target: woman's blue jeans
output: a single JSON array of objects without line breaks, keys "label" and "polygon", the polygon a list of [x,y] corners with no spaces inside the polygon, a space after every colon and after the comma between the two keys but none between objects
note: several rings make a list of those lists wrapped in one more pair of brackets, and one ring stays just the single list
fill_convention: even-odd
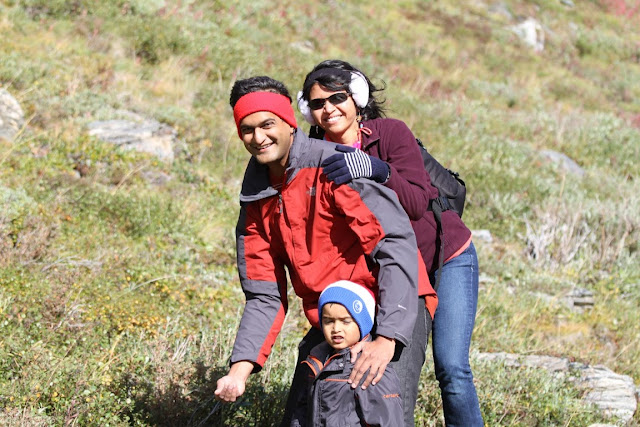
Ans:
[{"label": "woman's blue jeans", "polygon": [[484,426],[469,360],[469,348],[476,314],[478,295],[478,262],[475,248],[472,242],[466,250],[443,265],[441,281],[437,292],[439,300],[432,327],[432,342],[435,371],[441,390],[445,422],[448,427],[459,426]]}]

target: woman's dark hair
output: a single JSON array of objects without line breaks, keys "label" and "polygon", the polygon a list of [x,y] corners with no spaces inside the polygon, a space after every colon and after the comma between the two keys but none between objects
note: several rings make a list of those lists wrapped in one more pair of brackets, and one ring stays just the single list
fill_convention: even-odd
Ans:
[{"label": "woman's dark hair", "polygon": [[290,103],[292,99],[285,85],[279,81],[267,76],[257,76],[241,80],[237,80],[232,88],[230,96],[230,104],[233,109],[238,100],[243,96],[249,93],[256,92],[274,92],[285,96],[289,99]]},{"label": "woman's dark hair", "polygon": [[375,93],[384,90],[384,88],[378,89],[364,73],[346,61],[338,60],[325,60],[314,67],[312,71],[308,73],[303,84],[302,93],[304,99],[308,101],[310,97],[310,92],[312,87],[316,83],[331,91],[345,90],[350,94],[349,85],[351,82],[351,77],[349,74],[337,72],[333,74],[322,73],[313,77],[314,72],[323,69],[332,69],[358,72],[364,76],[369,86],[369,100],[364,108],[359,108],[359,112],[363,120],[370,120],[386,116],[382,105],[385,102],[376,98]]}]

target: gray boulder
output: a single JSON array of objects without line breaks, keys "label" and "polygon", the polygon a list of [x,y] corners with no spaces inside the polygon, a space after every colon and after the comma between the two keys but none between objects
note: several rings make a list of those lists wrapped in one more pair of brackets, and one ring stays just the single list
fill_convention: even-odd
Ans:
[{"label": "gray boulder", "polygon": [[550,356],[528,355],[521,355],[501,352],[499,353],[480,353],[475,357],[479,360],[494,362],[499,361],[508,367],[524,367],[544,369],[551,373],[564,375],[570,373],[577,374],[574,381],[577,387],[584,392],[583,400],[596,406],[607,416],[617,417],[619,421],[623,425],[631,421],[637,409],[636,388],[632,378],[626,375],[620,375],[601,365],[592,366],[575,362],[571,362],[566,358],[562,358]]},{"label": "gray boulder", "polygon": [[545,42],[545,33],[540,23],[533,18],[529,18],[516,25],[511,26],[511,30],[527,45],[531,47],[536,52],[540,52],[544,50]]},{"label": "gray boulder", "polygon": [[115,144],[125,149],[133,149],[137,151],[149,153],[156,156],[163,161],[172,162],[174,158],[174,147],[177,141],[177,131],[168,125],[150,119],[134,120],[128,120],[121,119],[117,120],[94,121],[88,125],[89,134],[98,138],[103,141]]},{"label": "gray boulder", "polygon": [[0,139],[3,139],[12,142],[15,136],[24,124],[24,113],[19,103],[9,92],[4,89],[0,88]]},{"label": "gray boulder", "polygon": [[637,408],[637,402],[635,392],[635,386],[631,377],[624,375],[617,374],[606,367],[600,365],[592,366],[583,365],[578,367],[580,372],[580,376],[577,382],[579,387],[585,391],[584,400],[593,403],[603,411],[606,415],[618,417],[624,423],[631,421]]}]

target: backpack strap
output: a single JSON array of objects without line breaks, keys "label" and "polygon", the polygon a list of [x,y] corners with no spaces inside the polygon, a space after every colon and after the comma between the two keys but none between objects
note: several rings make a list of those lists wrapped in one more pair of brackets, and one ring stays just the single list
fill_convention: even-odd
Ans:
[{"label": "backpack strap", "polygon": [[428,209],[433,212],[437,227],[436,231],[440,241],[439,250],[438,272],[435,283],[433,286],[435,292],[437,293],[441,278],[444,261],[444,233],[442,225],[442,212],[453,209],[450,204],[448,198],[445,196],[440,196],[434,199],[430,199]]},{"label": "backpack strap", "polygon": [[440,283],[444,261],[444,232],[442,224],[442,213],[446,211],[451,210],[461,217],[463,212],[466,193],[466,187],[464,181],[460,179],[459,174],[443,166],[431,155],[428,152],[420,139],[416,138],[417,144],[419,145],[425,169],[430,178],[431,183],[438,191],[438,197],[429,200],[427,210],[433,212],[436,223],[436,228],[437,236],[440,240],[439,251],[438,273],[433,287],[436,293]]},{"label": "backpack strap", "polygon": [[434,212],[438,211],[440,212],[444,212],[448,210],[454,210],[454,209],[450,202],[448,197],[444,196],[439,196],[436,198],[429,200],[428,211],[430,210]]}]

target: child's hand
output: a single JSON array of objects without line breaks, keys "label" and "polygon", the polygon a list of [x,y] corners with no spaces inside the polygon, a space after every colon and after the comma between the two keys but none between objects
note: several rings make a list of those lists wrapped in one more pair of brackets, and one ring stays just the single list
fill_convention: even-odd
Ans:
[{"label": "child's hand", "polygon": [[370,384],[374,385],[381,380],[387,366],[394,354],[395,348],[395,340],[382,336],[378,336],[373,342],[361,342],[353,346],[351,350],[351,357],[352,363],[358,352],[361,352],[355,363],[348,381],[352,388],[356,388],[368,370],[369,371],[361,386],[364,391]]},{"label": "child's hand", "polygon": [[246,361],[241,361],[233,364],[228,374],[217,381],[217,387],[214,393],[216,399],[226,402],[233,402],[244,393],[247,379],[253,369],[253,363]]}]

